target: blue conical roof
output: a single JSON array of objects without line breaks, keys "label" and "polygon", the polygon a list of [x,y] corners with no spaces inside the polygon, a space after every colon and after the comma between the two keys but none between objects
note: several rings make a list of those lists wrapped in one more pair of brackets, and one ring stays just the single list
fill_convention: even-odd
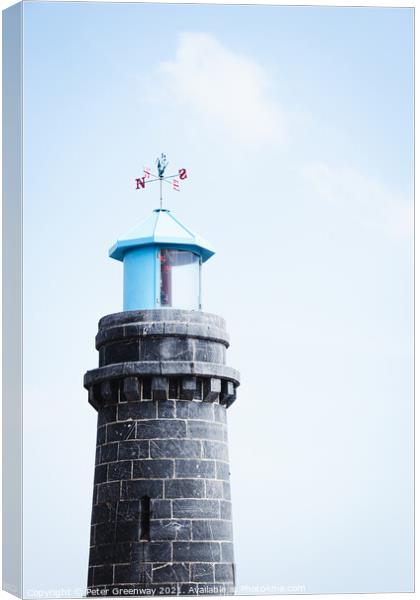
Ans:
[{"label": "blue conical roof", "polygon": [[175,247],[181,249],[190,250],[202,256],[203,262],[210,258],[215,252],[206,240],[193,232],[172,215],[168,209],[156,209],[150,216],[131,231],[116,242],[109,251],[109,256],[117,260],[123,261],[125,253],[132,248],[147,245],[156,245],[166,247]]}]

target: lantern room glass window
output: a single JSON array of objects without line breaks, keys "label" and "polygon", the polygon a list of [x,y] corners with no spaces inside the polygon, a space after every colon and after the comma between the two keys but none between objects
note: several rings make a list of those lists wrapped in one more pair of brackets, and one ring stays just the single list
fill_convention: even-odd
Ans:
[{"label": "lantern room glass window", "polygon": [[162,248],[160,251],[160,303],[161,307],[168,307],[185,309],[190,310],[199,310],[201,307],[200,271],[201,267],[201,260],[199,256],[189,251]]}]

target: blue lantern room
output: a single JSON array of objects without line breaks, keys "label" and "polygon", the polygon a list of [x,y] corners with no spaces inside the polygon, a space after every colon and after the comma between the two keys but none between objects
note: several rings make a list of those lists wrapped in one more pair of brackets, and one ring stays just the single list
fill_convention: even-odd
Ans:
[{"label": "blue lantern room", "polygon": [[151,216],[114,244],[108,253],[110,257],[123,262],[124,266],[124,311],[163,308],[177,308],[191,310],[200,310],[202,305],[201,296],[201,271],[202,263],[207,261],[215,252],[207,242],[180,222],[166,209],[155,209]]}]

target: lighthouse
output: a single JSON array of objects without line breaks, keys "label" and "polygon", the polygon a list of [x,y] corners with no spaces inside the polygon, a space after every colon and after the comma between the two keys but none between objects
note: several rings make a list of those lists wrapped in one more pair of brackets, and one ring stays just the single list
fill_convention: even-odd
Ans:
[{"label": "lighthouse", "polygon": [[110,257],[124,264],[123,311],[105,316],[99,322],[96,344],[99,355],[99,367],[86,372],[84,380],[90,403],[98,415],[87,595],[174,595],[233,594],[235,581],[226,411],[235,400],[239,373],[225,364],[229,339],[223,318],[203,311],[202,285],[204,264],[215,254],[210,244],[177,219],[170,211],[161,207],[125,236],[117,240],[109,252]]}]

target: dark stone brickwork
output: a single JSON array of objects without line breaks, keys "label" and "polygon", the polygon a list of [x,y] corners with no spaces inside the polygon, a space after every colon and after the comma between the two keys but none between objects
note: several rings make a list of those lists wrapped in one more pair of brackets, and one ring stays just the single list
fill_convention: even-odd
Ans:
[{"label": "dark stone brickwork", "polygon": [[222,318],[204,313],[166,309],[158,311],[132,311],[101,318],[96,342],[100,357],[100,367],[85,374],[85,385],[89,391],[89,401],[98,410],[98,420],[88,579],[88,595],[137,595],[136,590],[150,590],[156,595],[221,595],[234,593],[235,576],[232,532],[226,411],[235,399],[240,375],[224,365],[228,339]]}]

